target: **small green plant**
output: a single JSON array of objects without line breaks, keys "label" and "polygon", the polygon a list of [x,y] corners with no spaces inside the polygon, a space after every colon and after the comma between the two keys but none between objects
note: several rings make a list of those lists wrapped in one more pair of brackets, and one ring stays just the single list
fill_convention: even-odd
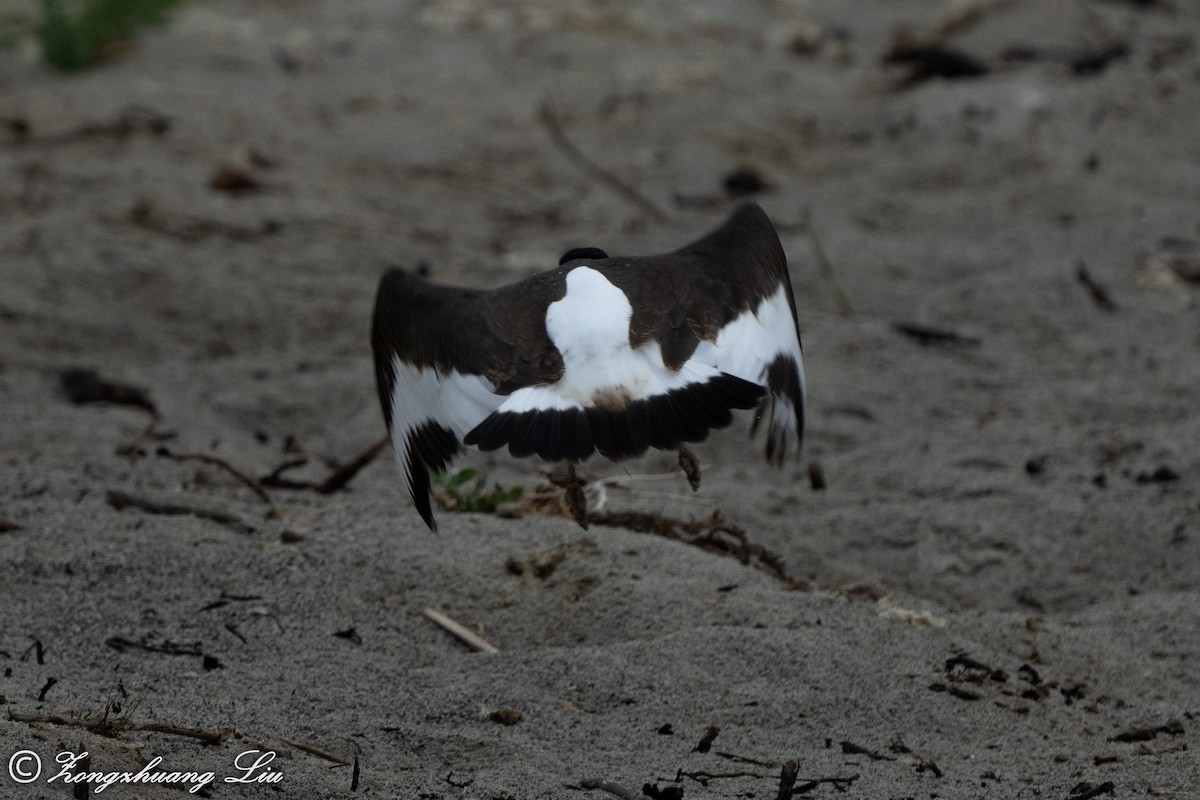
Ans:
[{"label": "small green plant", "polygon": [[180,0],[40,0],[41,18],[36,30],[44,59],[52,66],[63,71],[79,70],[97,63],[113,45],[133,38],[138,29],[163,22],[169,9]]},{"label": "small green plant", "polygon": [[505,489],[497,483],[491,491],[486,490],[486,477],[477,477],[477,471],[472,468],[466,468],[449,477],[443,473],[435,473],[432,478],[435,487],[434,498],[442,510],[453,512],[475,512],[494,513],[499,506],[520,500],[523,494],[523,487]]}]

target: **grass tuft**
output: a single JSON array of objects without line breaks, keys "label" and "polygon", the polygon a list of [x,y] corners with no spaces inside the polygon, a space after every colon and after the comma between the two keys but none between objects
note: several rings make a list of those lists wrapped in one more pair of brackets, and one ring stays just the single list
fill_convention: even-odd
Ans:
[{"label": "grass tuft", "polygon": [[167,13],[180,0],[40,0],[41,16],[36,32],[45,61],[55,68],[64,71],[80,70],[96,64],[116,45],[133,39],[140,28],[163,23]]},{"label": "grass tuft", "polygon": [[[436,472],[432,477],[435,488],[434,495],[435,499],[442,510],[454,512],[471,512],[494,513],[499,506],[520,500],[524,490],[520,487],[505,489],[497,483],[490,491],[486,489],[486,479],[480,476],[476,480],[477,470],[470,468],[466,468],[451,476]],[[474,479],[474,483],[469,484]]]}]

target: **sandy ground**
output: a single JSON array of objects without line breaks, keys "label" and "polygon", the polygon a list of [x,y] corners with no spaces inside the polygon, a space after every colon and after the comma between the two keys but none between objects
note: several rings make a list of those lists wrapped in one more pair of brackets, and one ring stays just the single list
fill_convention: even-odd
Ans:
[{"label": "sandy ground", "polygon": [[[90,771],[213,771],[207,797],[553,798],[631,796],[777,798],[785,761],[796,762],[795,796],[883,798],[1200,797],[1196,736],[1200,706],[1200,136],[1200,13],[1191,2],[932,2],[905,0],[649,3],[225,1],[193,3],[100,68],[67,77],[46,71],[28,47],[0,54],[0,693],[0,762],[29,749],[45,763],[40,779],[21,786],[0,770],[0,797],[78,797],[100,788],[50,780],[58,753],[90,753]],[[386,453],[334,494],[269,488],[277,512],[218,465],[165,454],[211,455],[259,478],[289,460],[308,459],[284,477],[314,482],[382,436],[366,334],[376,280],[386,266],[427,264],[435,279],[490,287],[551,265],[571,245],[636,255],[673,248],[717,225],[733,206],[722,180],[737,168],[752,168],[769,186],[756,196],[778,224],[791,262],[812,393],[805,454],[779,473],[766,467],[741,422],[701,449],[706,483],[693,497],[681,479],[640,483],[613,501],[652,514],[700,520],[716,509],[783,562],[802,590],[739,561],[661,537],[536,515],[515,519],[441,512],[438,535],[423,528]],[[924,79],[884,60],[898,27],[966,54],[986,75]],[[60,375],[77,366],[143,390],[156,409],[69,401]],[[500,653],[474,653],[421,615],[433,606],[486,637]],[[537,486],[536,464],[470,461],[504,484]],[[226,783],[257,751],[275,751],[271,785]],[[180,797],[182,787],[112,785],[104,797]],[[121,499],[215,511],[220,519],[122,506]],[[601,178],[552,135],[545,107],[573,147],[618,180]],[[810,488],[808,462],[821,464],[828,488]],[[647,458],[628,471],[660,472],[668,462]],[[898,322],[950,335],[914,338]]]}]

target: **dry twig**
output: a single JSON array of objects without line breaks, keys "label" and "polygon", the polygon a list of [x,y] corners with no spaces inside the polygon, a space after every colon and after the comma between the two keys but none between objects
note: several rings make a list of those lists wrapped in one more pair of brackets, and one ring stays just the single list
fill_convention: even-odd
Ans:
[{"label": "dry twig", "polygon": [[383,437],[350,460],[337,468],[323,481],[315,487],[317,492],[324,494],[329,494],[343,487],[362,469],[374,460],[390,441],[388,437]]},{"label": "dry twig", "polygon": [[312,746],[281,738],[280,741],[286,745],[297,749],[314,756],[342,766],[350,766],[351,762],[325,751]]},{"label": "dry twig", "polygon": [[580,787],[586,790],[600,790],[619,798],[622,800],[640,800],[640,796],[636,793],[612,782],[599,779],[587,779],[580,782]]},{"label": "dry twig", "polygon": [[720,732],[720,727],[713,725],[707,726],[693,752],[708,753],[711,749],[712,744]]},{"label": "dry twig", "polygon": [[157,408],[147,392],[131,385],[101,378],[96,370],[88,368],[72,368],[63,371],[60,376],[62,389],[73,404],[85,404],[101,402],[138,407],[146,411],[153,417],[157,418]]},{"label": "dry twig", "polygon": [[793,795],[805,794],[823,784],[831,784],[840,791],[846,791],[850,784],[857,780],[859,776],[857,774],[847,777],[826,777],[809,779],[805,779],[803,783],[793,789]]},{"label": "dry twig", "polygon": [[1088,292],[1090,297],[1097,306],[1105,312],[1112,313],[1116,311],[1117,307],[1106,286],[1093,277],[1084,262],[1080,261],[1077,265],[1076,277],[1079,282]]},{"label": "dry twig", "polygon": [[121,733],[129,731],[148,731],[196,739],[205,744],[217,744],[224,738],[225,732],[156,723],[134,723],[130,716],[136,706],[131,706],[125,714],[114,719],[109,716],[109,709],[107,705],[103,714],[97,717],[71,717],[53,714],[24,714],[9,710],[10,721],[34,724],[46,724],[82,728],[106,737],[115,738]]},{"label": "dry twig", "polygon": [[498,653],[499,649],[468,629],[445,615],[429,607],[422,610],[425,616],[463,642],[477,651],[492,653]]},{"label": "dry twig", "polygon": [[809,239],[814,258],[817,262],[818,272],[825,278],[833,292],[839,313],[845,316],[853,315],[854,310],[848,295],[841,284],[835,269],[824,248],[817,228],[812,219],[811,213],[806,211],[800,224],[802,229]]},{"label": "dry twig", "polygon": [[678,770],[675,778],[675,782],[680,782],[683,778],[687,778],[707,787],[709,782],[713,780],[743,778],[751,778],[760,779],[768,777],[758,773],[744,771],[736,772],[713,773],[705,771],[700,771],[690,772],[682,770]]},{"label": "dry twig", "polygon": [[256,529],[234,515],[218,510],[201,508],[171,503],[159,503],[134,496],[118,490],[109,490],[106,497],[108,504],[119,511],[132,507],[152,514],[171,515],[189,515],[216,522],[244,534],[252,534]]},{"label": "dry twig", "polygon": [[307,459],[294,459],[277,466],[272,472],[258,480],[259,485],[292,490],[311,490],[323,494],[330,494],[342,488],[366,466],[378,456],[390,441],[388,437],[383,437],[358,454],[349,461],[337,467],[323,480],[318,482],[308,481],[293,481],[282,477],[283,472],[307,464]]},{"label": "dry twig", "polygon": [[137,642],[116,635],[105,640],[105,644],[118,652],[124,652],[131,649],[137,649],[149,652],[162,654],[199,657],[204,655],[199,642],[185,644],[178,643],[168,640],[155,644],[147,636]]},{"label": "dry twig", "polygon": [[223,459],[211,455],[199,453],[174,453],[164,446],[157,450],[157,456],[168,458],[179,462],[196,461],[221,468],[252,490],[269,507],[272,517],[278,517],[278,511],[269,495],[259,481],[241,471]]},{"label": "dry twig", "polygon": [[539,111],[539,119],[546,128],[554,142],[570,159],[583,168],[585,172],[605,183],[656,220],[664,220],[668,217],[653,201],[584,154],[567,136],[563,128],[561,120],[550,101],[546,100],[542,104]]},{"label": "dry twig", "polygon": [[591,514],[588,518],[591,524],[623,528],[637,532],[650,533],[698,547],[703,550],[737,559],[742,563],[767,573],[792,589],[808,589],[807,584],[789,575],[780,557],[762,546],[751,542],[741,528],[725,521],[719,510],[702,521],[687,521],[645,512],[629,511]]},{"label": "dry twig", "polygon": [[879,761],[893,761],[897,759],[871,750],[867,748],[849,741],[842,741],[840,744],[842,754],[863,755],[872,760]]},{"label": "dry twig", "polygon": [[954,331],[925,325],[917,323],[893,322],[891,327],[898,332],[913,339],[922,345],[951,345],[967,347],[975,347],[980,345],[981,341],[977,338],[960,334]]},{"label": "dry twig", "polygon": [[1074,788],[1066,800],[1092,800],[1104,794],[1113,794],[1115,789],[1115,784],[1109,780],[1103,783],[1095,786],[1085,783],[1080,784]]},{"label": "dry twig", "polygon": [[798,773],[798,768],[797,763],[793,760],[788,760],[781,769],[780,782],[777,796],[777,800],[789,800],[792,796]]}]

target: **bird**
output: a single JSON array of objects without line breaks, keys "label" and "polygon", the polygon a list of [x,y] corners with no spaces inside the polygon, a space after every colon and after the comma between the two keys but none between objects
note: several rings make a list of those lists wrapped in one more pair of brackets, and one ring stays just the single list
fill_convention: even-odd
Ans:
[{"label": "bird", "polygon": [[370,333],[377,390],[397,464],[417,512],[430,530],[437,530],[430,497],[431,473],[441,473],[464,450],[496,451],[506,447],[513,457],[568,463],[567,500],[578,523],[586,528],[586,501],[573,467],[596,453],[614,462],[636,457],[651,448],[679,452],[679,462],[694,490],[699,486],[699,466],[686,444],[703,441],[711,430],[729,426],[735,410],[754,410],[751,435],[766,421],[765,458],[781,466],[792,441],[798,453],[803,438],[806,389],[799,324],[784,250],[771,220],[758,204],[741,204],[718,229],[673,252],[641,257],[611,256],[596,246],[566,251],[558,266],[491,290],[440,285],[396,267],[384,272],[377,291]]}]

